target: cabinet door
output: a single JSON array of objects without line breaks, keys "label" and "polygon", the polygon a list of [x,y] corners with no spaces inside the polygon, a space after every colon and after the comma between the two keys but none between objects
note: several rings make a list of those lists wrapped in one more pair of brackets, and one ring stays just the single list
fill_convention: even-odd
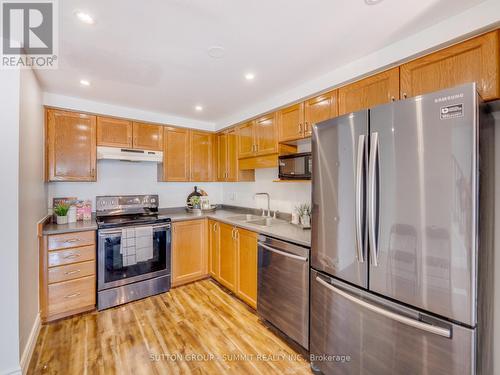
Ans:
[{"label": "cabinet door", "polygon": [[255,309],[257,306],[257,259],[258,255],[257,240],[257,233],[242,229],[236,229],[236,235],[238,244],[237,261],[237,295]]},{"label": "cabinet door", "polygon": [[190,156],[190,181],[212,181],[212,154],[213,150],[212,137],[210,133],[198,131],[191,131],[190,134],[191,149]]},{"label": "cabinet door", "polygon": [[189,171],[190,168],[189,163],[190,158],[189,156],[190,152],[189,131],[185,129],[166,127],[165,132],[164,158],[163,165],[164,170],[163,173],[163,181],[189,181],[190,172]]},{"label": "cabinet door", "polygon": [[234,292],[236,288],[236,241],[234,237],[234,227],[220,222],[220,248],[219,271],[219,281],[230,290]]},{"label": "cabinet door", "polygon": [[163,147],[163,126],[159,125],[148,124],[135,122],[133,124],[133,147],[139,149],[151,150],[162,151]]},{"label": "cabinet door", "polygon": [[500,83],[499,35],[500,31],[496,30],[415,60],[401,66],[401,95],[410,97],[435,91],[471,82],[476,82],[478,90],[484,100],[498,99],[500,95]]},{"label": "cabinet door", "polygon": [[387,103],[393,100],[399,99],[399,66],[353,83],[338,89],[338,105],[339,115],[357,111],[362,109],[366,109],[377,105]]},{"label": "cabinet door", "polygon": [[238,181],[238,149],[237,145],[238,139],[235,128],[227,131],[227,169],[226,181],[230,182],[234,182]]},{"label": "cabinet door", "polygon": [[227,134],[223,133],[217,135],[217,155],[218,153],[217,160],[217,181],[225,181],[227,174]]},{"label": "cabinet door", "polygon": [[47,118],[46,153],[47,160],[46,167],[47,168],[46,175],[48,181],[96,181],[96,117],[89,115],[66,111],[48,109],[46,114]]},{"label": "cabinet door", "polygon": [[279,111],[278,117],[279,141],[283,142],[296,140],[304,137],[305,124],[304,123],[304,103],[299,103],[283,109]]},{"label": "cabinet door", "polygon": [[172,225],[173,230],[172,239],[172,285],[176,286],[197,280],[203,278],[207,275],[206,226],[206,220],[190,220],[192,221],[177,222]]},{"label": "cabinet door", "polygon": [[209,227],[208,225],[209,233],[209,260],[208,271],[211,276],[217,280],[219,280],[219,263],[220,241],[220,234],[219,223],[213,220],[209,220]]},{"label": "cabinet door", "polygon": [[257,155],[265,155],[278,152],[277,127],[277,120],[276,122],[277,113],[272,113],[274,114],[267,115],[255,120],[254,127],[255,125],[255,133],[256,141]]},{"label": "cabinet door", "polygon": [[337,89],[328,93],[309,99],[304,104],[305,119],[304,128],[304,137],[310,137],[312,133],[312,126],[317,123],[336,117],[338,115],[337,106]]},{"label": "cabinet door", "polygon": [[238,139],[238,146],[239,150],[238,153],[238,157],[241,158],[250,157],[254,155],[255,151],[254,123],[251,121],[237,127],[237,131]]},{"label": "cabinet door", "polygon": [[132,139],[133,129],[132,122],[127,120],[108,117],[97,116],[97,146],[101,146],[125,148],[132,148]]}]

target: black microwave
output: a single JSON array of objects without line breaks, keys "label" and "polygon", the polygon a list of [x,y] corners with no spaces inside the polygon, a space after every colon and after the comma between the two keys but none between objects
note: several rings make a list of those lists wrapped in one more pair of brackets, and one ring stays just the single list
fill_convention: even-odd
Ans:
[{"label": "black microwave", "polygon": [[305,153],[299,153],[279,156],[279,178],[283,180],[304,179],[311,179],[312,171],[312,157],[310,151]]}]

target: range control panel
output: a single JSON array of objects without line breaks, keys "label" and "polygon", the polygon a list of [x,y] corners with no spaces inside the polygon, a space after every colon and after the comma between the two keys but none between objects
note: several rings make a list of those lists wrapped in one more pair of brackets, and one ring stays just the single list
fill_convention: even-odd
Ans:
[{"label": "range control panel", "polygon": [[132,209],[144,209],[142,208],[157,209],[159,206],[159,202],[158,195],[126,195],[122,196],[100,196],[96,197],[96,212],[123,210],[124,211]]}]

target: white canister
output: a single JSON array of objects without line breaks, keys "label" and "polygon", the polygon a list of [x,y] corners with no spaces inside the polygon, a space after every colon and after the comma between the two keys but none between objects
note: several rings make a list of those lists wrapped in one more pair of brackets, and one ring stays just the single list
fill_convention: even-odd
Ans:
[{"label": "white canister", "polygon": [[77,210],[76,206],[73,206],[73,205],[69,208],[68,213],[68,223],[75,223],[77,220]]},{"label": "white canister", "polygon": [[292,211],[292,218],[291,223],[297,225],[299,224],[299,217],[298,213],[294,211],[293,213]]}]

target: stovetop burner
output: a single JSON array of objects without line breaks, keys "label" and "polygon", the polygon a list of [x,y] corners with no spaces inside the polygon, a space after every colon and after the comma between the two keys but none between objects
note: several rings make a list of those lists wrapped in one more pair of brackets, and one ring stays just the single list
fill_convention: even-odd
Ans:
[{"label": "stovetop burner", "polygon": [[97,223],[99,228],[103,228],[120,227],[138,225],[155,224],[159,223],[170,222],[170,219],[165,217],[160,216],[157,214],[135,214],[131,215],[125,215],[113,216],[97,217]]},{"label": "stovetop burner", "polygon": [[96,211],[98,228],[106,228],[153,224],[170,222],[170,218],[158,215],[158,206],[159,204],[157,195],[135,195],[133,196],[102,196],[96,197]]}]

